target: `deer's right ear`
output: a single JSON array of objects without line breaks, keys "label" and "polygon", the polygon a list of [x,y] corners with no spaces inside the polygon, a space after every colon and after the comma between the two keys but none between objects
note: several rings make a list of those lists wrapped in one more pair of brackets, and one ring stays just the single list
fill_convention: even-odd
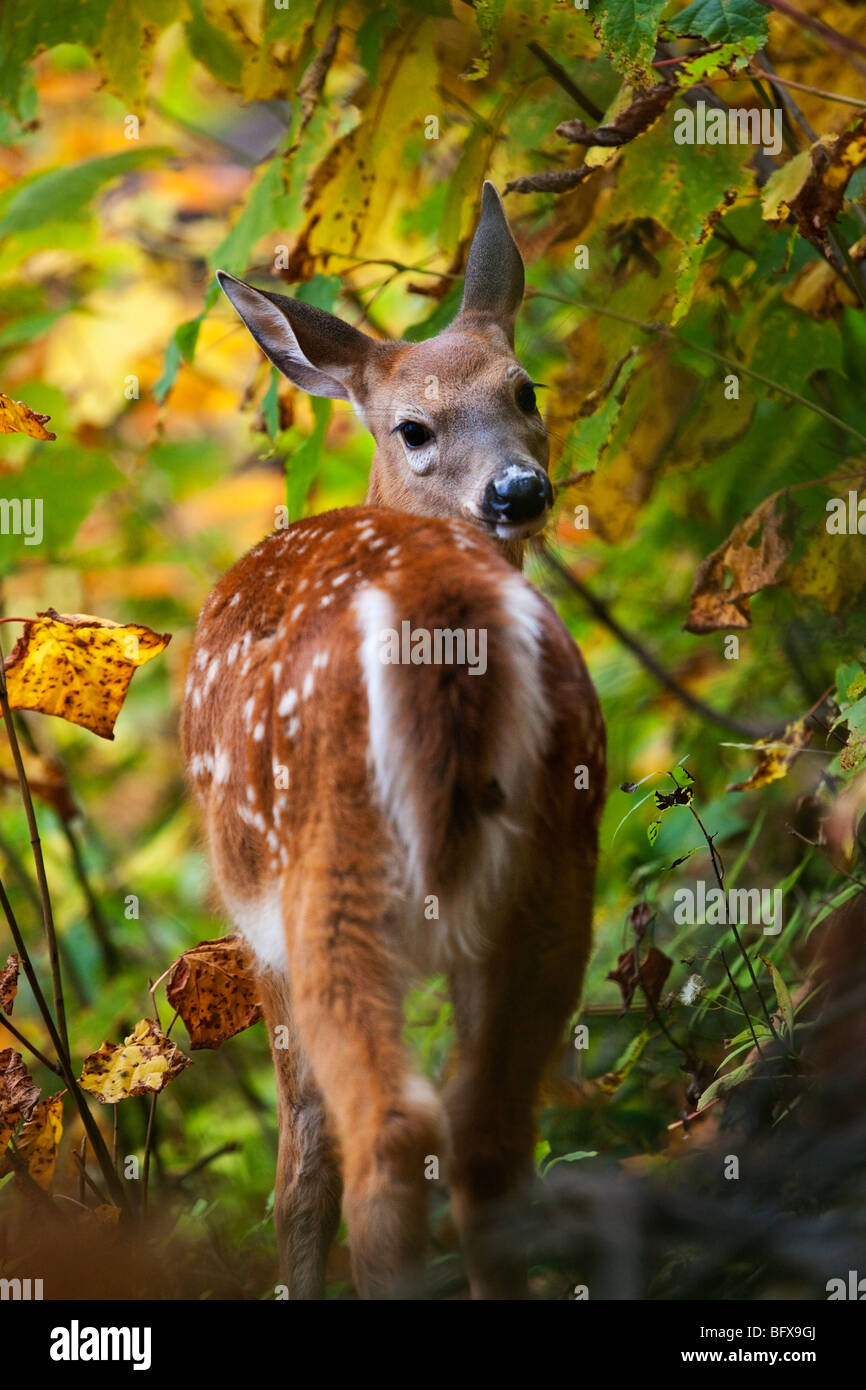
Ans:
[{"label": "deer's right ear", "polygon": [[293,383],[313,395],[352,400],[351,379],[380,344],[333,315],[315,307],[273,292],[259,290],[223,271],[216,271],[218,282],[254,338],[271,362]]},{"label": "deer's right ear", "polygon": [[471,245],[467,261],[464,290],[460,314],[463,318],[481,316],[497,321],[513,345],[515,320],[524,294],[524,267],[522,258],[512,235],[499,194],[490,180],[483,183],[482,211]]}]

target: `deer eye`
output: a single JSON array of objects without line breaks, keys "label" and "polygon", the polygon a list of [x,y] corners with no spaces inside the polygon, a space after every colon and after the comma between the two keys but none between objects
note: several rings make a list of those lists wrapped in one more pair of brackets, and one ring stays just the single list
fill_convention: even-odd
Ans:
[{"label": "deer eye", "polygon": [[418,449],[433,438],[432,432],[424,425],[415,421],[404,421],[396,428],[401,434],[405,442],[410,449]]},{"label": "deer eye", "polygon": [[521,410],[528,414],[535,412],[537,408],[535,391],[531,382],[524,382],[517,390],[515,399]]}]

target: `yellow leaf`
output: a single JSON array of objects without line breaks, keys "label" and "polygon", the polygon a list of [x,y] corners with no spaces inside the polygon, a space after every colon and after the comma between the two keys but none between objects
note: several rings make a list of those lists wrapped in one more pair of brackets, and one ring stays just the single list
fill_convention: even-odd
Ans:
[{"label": "yellow leaf", "polygon": [[410,21],[389,39],[387,53],[383,53],[380,83],[371,94],[361,123],[333,145],[314,173],[304,198],[310,216],[298,244],[315,255],[328,250],[340,253],[380,255],[382,228],[390,223],[395,194],[405,192],[407,173],[392,153],[412,134],[423,133],[426,116],[440,109],[434,65],[429,60],[434,43],[431,23]]},{"label": "yellow leaf", "polygon": [[56,439],[56,435],[43,427],[51,416],[37,414],[21,401],[16,402],[4,394],[0,392],[0,433],[22,433],[36,439],[52,441]]},{"label": "yellow leaf", "polygon": [[[63,1131],[62,1110],[62,1093],[39,1102],[15,1139],[15,1151],[19,1162],[24,1164],[31,1178],[45,1191],[49,1188],[53,1179],[60,1139]],[[14,1166],[7,1155],[0,1164],[0,1173],[4,1174],[14,1170]]]},{"label": "yellow leaf", "polygon": [[859,601],[866,578],[866,559],[862,536],[829,533],[823,525],[811,539],[802,557],[787,568],[782,577],[787,587],[795,593],[817,599],[832,613],[845,610]]},{"label": "yellow leaf", "polygon": [[727,791],[742,791],[759,788],[784,777],[801,751],[812,737],[812,730],[807,727],[803,719],[788,725],[780,737],[758,740],[754,746],[759,755],[755,769],[745,781],[728,785]]},{"label": "yellow leaf", "polygon": [[762,194],[762,216],[765,221],[776,221],[784,219],[789,211],[789,203],[801,190],[812,169],[811,151],[805,150],[796,155],[779,169],[775,170],[768,180]]},{"label": "yellow leaf", "polygon": [[114,739],[113,729],[135,669],[165,650],[171,635],[160,635],[141,625],[122,625],[86,615],[61,615],[51,608],[25,624],[24,631],[4,664],[11,708],[33,710],[62,717],[108,739]]},{"label": "yellow leaf", "polygon": [[191,1062],[178,1047],[168,1038],[153,1020],[143,1018],[122,1045],[106,1042],[85,1060],[79,1081],[82,1088],[104,1103],[115,1104],[126,1097],[159,1092]]}]

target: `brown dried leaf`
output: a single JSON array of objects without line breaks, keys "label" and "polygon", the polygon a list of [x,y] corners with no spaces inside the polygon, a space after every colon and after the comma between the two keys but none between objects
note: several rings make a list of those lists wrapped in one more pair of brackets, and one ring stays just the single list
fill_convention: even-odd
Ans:
[{"label": "brown dried leaf", "polygon": [[0,1050],[0,1154],[4,1151],[20,1120],[29,1118],[38,1102],[41,1089],[34,1083],[20,1054],[10,1048]]},{"label": "brown dried leaf", "polygon": [[594,170],[585,164],[576,169],[546,170],[534,175],[522,176],[510,181],[505,187],[504,193],[515,192],[523,193],[536,191],[557,193],[567,191],[577,187],[588,179]]},{"label": "brown dried leaf", "polygon": [[811,150],[813,170],[803,183],[798,193],[786,200],[803,236],[825,251],[830,250],[826,229],[841,211],[848,182],[856,171],[866,160],[866,111],[864,111],[848,129],[840,134],[828,148],[819,142]]},{"label": "brown dried leaf", "polygon": [[159,1092],[186,1067],[192,1064],[180,1048],[167,1037],[152,1019],[142,1019],[122,1045],[104,1042],[99,1049],[85,1059],[79,1083],[83,1089],[104,1103],[115,1104],[126,1097]]},{"label": "brown dried leaf", "polygon": [[7,959],[7,965],[0,973],[0,1008],[6,1015],[12,1015],[14,1002],[17,992],[19,969],[19,956],[14,952]]},{"label": "brown dried leaf", "polygon": [[645,958],[640,963],[640,971],[636,968],[635,954],[632,949],[619,955],[616,969],[608,973],[606,977],[619,985],[622,995],[624,1008],[629,1008],[636,989],[639,984],[654,1007],[657,1003],[663,986],[672,967],[673,962],[655,947],[651,946]]},{"label": "brown dried leaf", "polygon": [[813,731],[806,726],[805,719],[791,723],[778,738],[756,740],[755,747],[758,751],[758,759],[754,770],[745,781],[728,785],[727,790],[732,792],[759,788],[785,776],[801,751],[810,742]]},{"label": "brown dried leaf", "polygon": [[[751,626],[749,599],[757,592],[776,583],[781,569],[791,550],[792,540],[783,534],[787,515],[777,506],[781,493],[774,493],[735,527],[728,539],[702,562],[696,572],[685,630],[697,634],[709,633],[725,628],[747,628]],[[758,536],[757,544],[750,543]]]},{"label": "brown dried leaf", "polygon": [[297,88],[297,95],[300,101],[302,117],[299,133],[303,132],[313,115],[319,102],[324,85],[335,54],[341,30],[339,25],[334,25],[329,32],[321,49],[306,69]]},{"label": "brown dried leaf", "polygon": [[191,1049],[216,1048],[231,1037],[260,1021],[263,1016],[250,951],[241,937],[235,934],[222,939],[201,942],[181,955],[173,968],[174,972],[166,990],[168,1001],[179,1013],[189,1033]]},{"label": "brown dried leaf", "polygon": [[21,401],[15,402],[0,391],[0,433],[22,433],[36,439],[51,441],[56,440],[56,435],[43,427],[51,416],[36,413]]},{"label": "brown dried leaf", "polygon": [[648,92],[635,96],[628,106],[616,114],[612,120],[594,128],[588,128],[579,118],[562,122],[556,128],[556,133],[570,142],[590,146],[615,147],[627,143],[646,130],[656,121],[678,91],[676,85],[663,83],[654,87]]}]

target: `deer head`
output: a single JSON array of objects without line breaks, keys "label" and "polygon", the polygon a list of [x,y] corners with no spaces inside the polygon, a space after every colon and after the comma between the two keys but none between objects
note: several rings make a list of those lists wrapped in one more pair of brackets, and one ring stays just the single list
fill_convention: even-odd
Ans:
[{"label": "deer head", "polygon": [[312,394],[349,401],[376,442],[367,502],[421,515],[464,518],[494,538],[511,563],[521,564],[524,541],[543,526],[554,499],[547,471],[548,442],[530,378],[513,353],[514,324],[524,291],[524,267],[496,189],[485,181],[480,219],[470,248],[461,308],[453,324],[433,338],[417,343],[378,341],[322,310],[271,291],[259,290],[220,270],[219,283],[264,353],[291,382]]}]

